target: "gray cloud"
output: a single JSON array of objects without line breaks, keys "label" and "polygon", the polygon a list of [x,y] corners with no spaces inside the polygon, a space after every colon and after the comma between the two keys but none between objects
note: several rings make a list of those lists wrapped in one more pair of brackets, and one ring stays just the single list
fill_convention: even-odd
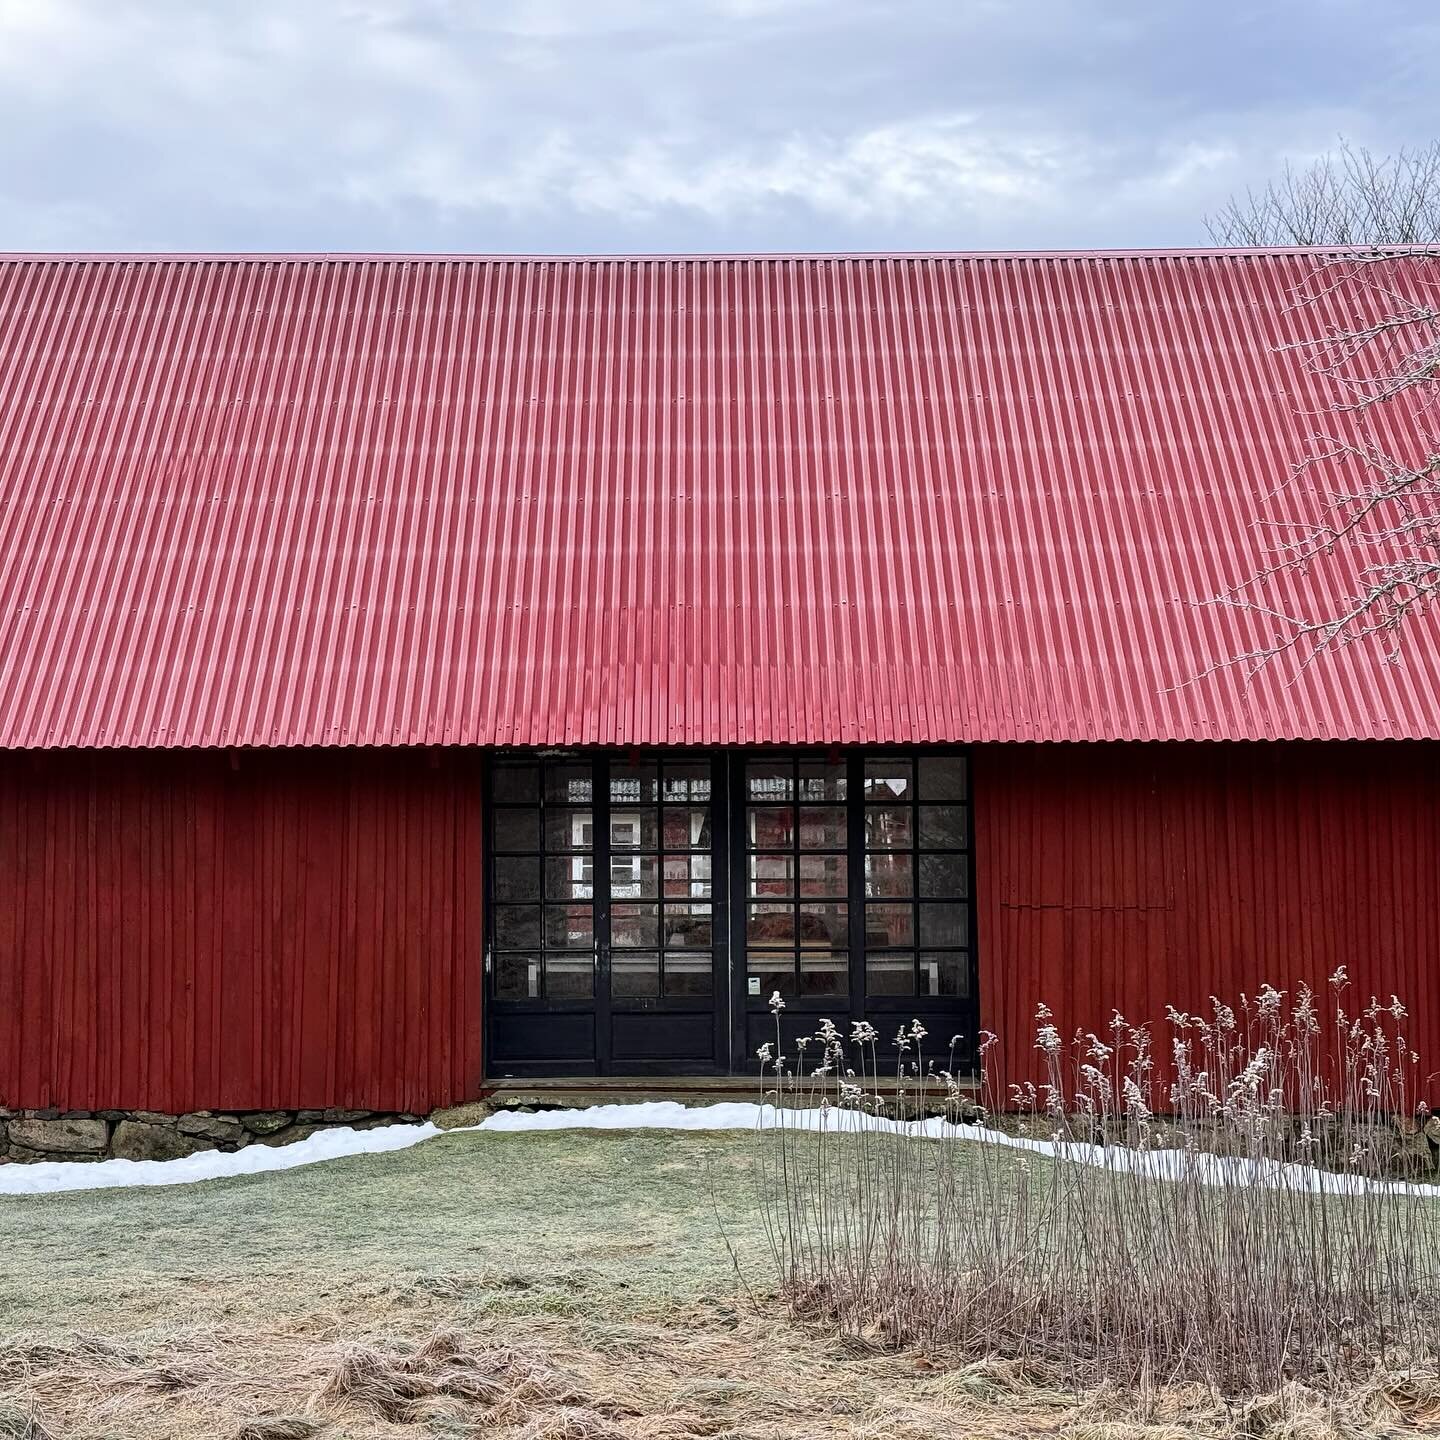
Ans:
[{"label": "gray cloud", "polygon": [[923,0],[888,4],[870,0],[305,0],[0,0],[0,245],[8,248],[491,250],[542,251],[955,248],[1204,243],[1202,216],[1235,188],[1264,179],[1285,160],[1324,151],[1340,132],[1381,148],[1430,139],[1431,81],[1440,28],[1419,9],[1378,11],[1343,0],[1204,3],[1200,0]]}]

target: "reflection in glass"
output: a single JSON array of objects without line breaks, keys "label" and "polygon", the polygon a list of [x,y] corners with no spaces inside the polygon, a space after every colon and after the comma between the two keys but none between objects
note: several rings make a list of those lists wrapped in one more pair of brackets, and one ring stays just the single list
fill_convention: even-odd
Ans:
[{"label": "reflection in glass", "polygon": [[539,948],[541,941],[541,909],[537,906],[497,905],[494,911],[495,941],[497,948],[508,949]]},{"label": "reflection in glass", "polygon": [[889,948],[909,947],[914,945],[913,906],[908,902],[900,904],[867,904],[865,911],[866,945]]},{"label": "reflection in glass", "polygon": [[506,856],[502,855],[495,858],[494,898],[498,901],[539,901],[541,897],[540,890],[540,862],[537,856]]},{"label": "reflection in glass", "polygon": [[545,849],[549,852],[560,852],[570,850],[589,850],[593,848],[594,831],[593,814],[587,810],[547,810],[545,817]]},{"label": "reflection in glass", "polygon": [[962,951],[942,951],[938,952],[922,952],[920,956],[920,994],[963,998],[969,995],[969,955]]},{"label": "reflection in glass", "polygon": [[664,944],[667,949],[694,949],[709,948],[712,943],[712,923],[711,906],[703,904],[680,905],[668,904],[664,912]]},{"label": "reflection in glass", "polygon": [[968,944],[968,906],[962,903],[949,903],[931,902],[920,905],[920,942],[922,946],[963,946]]},{"label": "reflection in glass", "polygon": [[966,760],[959,756],[927,756],[920,759],[918,772],[919,798],[923,801],[962,801],[966,799]]},{"label": "reflection in glass", "polygon": [[609,794],[613,804],[636,804],[655,801],[659,795],[658,766],[654,761],[622,765],[617,762],[610,767]]},{"label": "reflection in glass", "polygon": [[845,808],[838,806],[801,806],[798,813],[799,845],[800,850],[832,849],[844,849],[846,844],[847,826]]},{"label": "reflection in glass", "polygon": [[922,854],[919,861],[920,871],[919,894],[923,897],[948,898],[965,898],[968,894],[968,864],[966,854]]},{"label": "reflection in glass", "polygon": [[798,937],[801,948],[830,949],[845,949],[848,944],[848,906],[843,903],[802,903],[798,908]]},{"label": "reflection in glass", "polygon": [[538,999],[541,995],[541,957],[537,952],[522,953],[500,953],[495,958],[496,993],[499,998],[510,999]]},{"label": "reflection in glass", "polygon": [[593,996],[594,968],[593,957],[588,954],[547,953],[544,958],[546,999],[584,999]]},{"label": "reflection in glass", "polygon": [[611,910],[611,936],[613,948],[659,948],[659,906],[654,904],[613,904]]},{"label": "reflection in glass", "polygon": [[866,951],[866,991],[872,995],[912,995],[916,993],[914,972],[915,958],[912,952],[890,952]]},{"label": "reflection in glass", "polygon": [[866,800],[908,800],[913,798],[913,762],[905,758],[875,758],[864,761],[864,781],[863,792]]},{"label": "reflection in glass", "polygon": [[909,853],[897,852],[875,852],[865,856],[865,886],[867,895],[881,897],[906,897],[913,894],[913,868],[912,857]]},{"label": "reflection in glass", "polygon": [[793,946],[795,939],[795,909],[791,904],[752,903],[747,906],[747,943],[752,946]]},{"label": "reflection in glass", "polygon": [[547,804],[589,805],[593,798],[593,782],[589,763],[551,763],[546,764],[544,771],[544,798]]},{"label": "reflection in glass", "polygon": [[495,803],[509,803],[532,804],[538,802],[540,795],[539,766],[532,764],[522,765],[497,765],[493,771],[492,797]]},{"label": "reflection in glass", "polygon": [[868,850],[907,849],[913,846],[912,808],[907,807],[867,806],[865,812],[865,843]]},{"label": "reflection in glass", "polygon": [[497,851],[537,851],[539,847],[539,813],[531,809],[515,810],[498,808],[494,813],[494,843]]},{"label": "reflection in glass", "polygon": [[921,848],[935,848],[939,849],[962,848],[966,842],[966,808],[962,806],[942,806],[920,805],[919,810],[919,832]]},{"label": "reflection in glass", "polygon": [[664,957],[664,985],[666,994],[672,996],[694,996],[711,994],[713,987],[713,969],[711,957],[707,954],[686,954],[682,952],[670,952]]},{"label": "reflection in glass", "polygon": [[650,998],[660,995],[660,956],[652,951],[617,951],[611,958],[611,991],[616,998]]},{"label": "reflection in glass", "polygon": [[803,995],[822,996],[845,996],[848,992],[848,956],[844,953],[832,954],[812,953],[802,949],[799,958],[799,993]]},{"label": "reflection in glass", "polygon": [[592,950],[594,945],[593,908],[589,904],[574,903],[559,905],[545,905],[545,949]]},{"label": "reflection in glass", "polygon": [[749,761],[746,766],[746,798],[759,801],[771,801],[788,800],[793,797],[793,784],[791,764],[785,761]]}]

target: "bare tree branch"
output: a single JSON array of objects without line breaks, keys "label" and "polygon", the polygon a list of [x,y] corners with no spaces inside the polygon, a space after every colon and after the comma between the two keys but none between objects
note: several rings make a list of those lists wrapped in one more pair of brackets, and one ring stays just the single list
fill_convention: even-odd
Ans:
[{"label": "bare tree branch", "polygon": [[[1239,662],[1252,673],[1282,655],[1299,655],[1301,670],[1330,649],[1379,639],[1389,659],[1400,658],[1405,634],[1420,617],[1440,613],[1440,142],[1382,160],[1342,143],[1336,154],[1233,202],[1206,224],[1221,244],[1318,246],[1330,248],[1288,308],[1303,337],[1279,348],[1300,358],[1321,404],[1305,412],[1318,426],[1290,474],[1268,497],[1273,513],[1256,516],[1256,529],[1271,536],[1263,565],[1213,601],[1250,613],[1273,631],[1267,643],[1208,670]],[[1302,611],[1278,597],[1298,593],[1324,596]],[[1324,585],[1295,584],[1322,571]]]}]

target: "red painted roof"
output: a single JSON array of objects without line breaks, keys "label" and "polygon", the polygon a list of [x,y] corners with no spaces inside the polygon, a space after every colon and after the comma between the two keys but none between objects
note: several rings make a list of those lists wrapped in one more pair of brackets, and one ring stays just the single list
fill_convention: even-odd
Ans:
[{"label": "red painted roof", "polygon": [[[1359,644],[1304,670],[1191,677],[1263,638],[1252,617],[1195,604],[1256,566],[1258,500],[1303,452],[1318,394],[1282,343],[1302,333],[1288,300],[1317,264],[1305,251],[1071,255],[546,260],[394,257],[14,257],[0,264],[0,745],[11,747],[475,743],[693,743],[1440,735],[1440,642],[1423,633],[1400,665]],[[1332,581],[1317,573],[1295,603],[1322,603]]]}]

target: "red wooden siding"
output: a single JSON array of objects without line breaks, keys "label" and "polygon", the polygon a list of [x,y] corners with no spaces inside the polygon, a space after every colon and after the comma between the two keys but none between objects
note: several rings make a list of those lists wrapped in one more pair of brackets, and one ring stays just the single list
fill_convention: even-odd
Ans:
[{"label": "red wooden siding", "polygon": [[1285,989],[1304,979],[1323,997],[1329,975],[1343,963],[1350,972],[1349,1005],[1396,993],[1410,1009],[1409,1035],[1428,1072],[1440,1071],[1440,744],[1394,742],[1383,744],[986,746],[975,755],[976,858],[983,1023],[1000,1035],[1009,1067],[1032,1068],[1035,1006],[1048,1003],[1062,1032],[1104,1029],[1116,1007],[1129,1019],[1162,1022],[1167,1001],[1193,1012],[1215,995],[1232,1002],[1268,982]]},{"label": "red wooden siding", "polygon": [[419,1112],[476,1092],[480,1077],[482,929],[478,762],[474,756],[371,752],[244,753],[235,769],[224,754],[61,754],[0,756],[0,1102],[19,1107],[188,1109],[334,1106]]}]

